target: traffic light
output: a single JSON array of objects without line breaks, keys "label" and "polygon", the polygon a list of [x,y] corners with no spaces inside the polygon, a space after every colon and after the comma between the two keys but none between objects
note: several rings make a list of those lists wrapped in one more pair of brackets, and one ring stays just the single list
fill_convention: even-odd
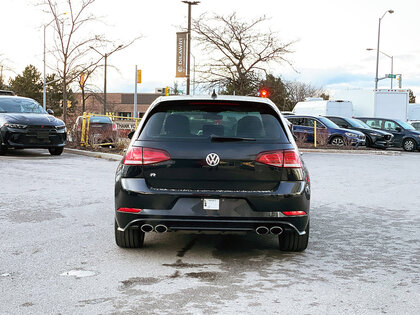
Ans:
[{"label": "traffic light", "polygon": [[399,88],[401,89],[402,87],[402,76],[400,73],[397,78]]},{"label": "traffic light", "polygon": [[85,74],[83,73],[81,73],[80,80],[80,86],[84,86],[85,80]]},{"label": "traffic light", "polygon": [[166,86],[165,91],[165,96],[168,96],[169,94],[169,88],[170,87]]},{"label": "traffic light", "polygon": [[262,88],[261,90],[260,88],[259,96],[263,98],[268,98],[269,96],[269,92],[266,88]]},{"label": "traffic light", "polygon": [[143,71],[139,69],[138,71],[137,69],[137,83],[141,83],[142,72]]},{"label": "traffic light", "polygon": [[71,101],[69,100],[67,100],[67,108],[70,108],[71,106]]}]

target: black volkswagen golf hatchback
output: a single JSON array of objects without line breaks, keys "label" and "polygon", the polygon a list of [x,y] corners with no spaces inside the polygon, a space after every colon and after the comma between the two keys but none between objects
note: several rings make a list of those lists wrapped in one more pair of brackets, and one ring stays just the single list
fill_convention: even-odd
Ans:
[{"label": "black volkswagen golf hatchback", "polygon": [[66,143],[66,127],[63,121],[49,114],[34,100],[29,98],[14,96],[0,96],[0,155],[6,153],[9,148],[35,148],[48,149],[51,155],[60,155]]},{"label": "black volkswagen golf hatchback", "polygon": [[309,175],[285,120],[271,100],[254,97],[223,96],[173,96],[158,98],[149,108],[133,136],[130,144],[116,172],[115,195],[115,237],[118,247],[138,248],[143,246],[145,233],[154,231],[160,233],[183,230],[200,231],[254,232],[260,235],[271,234],[278,237],[280,249],[286,251],[302,251],[306,249],[309,237],[310,182]]}]

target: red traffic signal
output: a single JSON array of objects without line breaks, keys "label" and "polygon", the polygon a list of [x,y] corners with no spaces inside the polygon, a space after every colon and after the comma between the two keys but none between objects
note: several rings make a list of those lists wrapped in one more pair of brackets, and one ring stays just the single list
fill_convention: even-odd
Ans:
[{"label": "red traffic signal", "polygon": [[259,95],[260,93],[260,97],[264,98],[268,98],[269,94],[269,91],[266,89],[261,89]]}]

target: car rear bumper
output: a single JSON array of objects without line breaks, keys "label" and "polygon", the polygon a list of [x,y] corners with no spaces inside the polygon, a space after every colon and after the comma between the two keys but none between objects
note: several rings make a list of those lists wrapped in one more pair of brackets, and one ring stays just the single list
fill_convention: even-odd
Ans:
[{"label": "car rear bumper", "polygon": [[[269,229],[274,226],[280,226],[285,230],[292,229],[303,235],[309,219],[309,211],[310,191],[309,186],[305,181],[289,182],[282,182],[275,191],[258,192],[254,191],[193,191],[157,190],[148,188],[144,179],[123,178],[116,183],[115,208],[116,220],[120,231],[132,227],[140,227],[144,224],[149,224],[153,226],[160,224],[167,226],[169,230],[197,230],[202,231],[206,230],[227,231],[251,231],[263,225]],[[206,210],[203,206],[203,199],[218,199],[220,204],[219,210]],[[295,211],[298,210],[305,211],[307,215],[299,216],[285,216],[282,211]],[[119,208],[130,208],[143,209],[138,213],[119,212]]]}]

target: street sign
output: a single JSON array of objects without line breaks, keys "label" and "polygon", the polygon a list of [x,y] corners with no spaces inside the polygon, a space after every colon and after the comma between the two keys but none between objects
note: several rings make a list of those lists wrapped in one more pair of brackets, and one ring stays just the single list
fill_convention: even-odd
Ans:
[{"label": "street sign", "polygon": [[394,79],[398,76],[396,74],[386,74],[387,79],[388,78],[392,78]]}]

